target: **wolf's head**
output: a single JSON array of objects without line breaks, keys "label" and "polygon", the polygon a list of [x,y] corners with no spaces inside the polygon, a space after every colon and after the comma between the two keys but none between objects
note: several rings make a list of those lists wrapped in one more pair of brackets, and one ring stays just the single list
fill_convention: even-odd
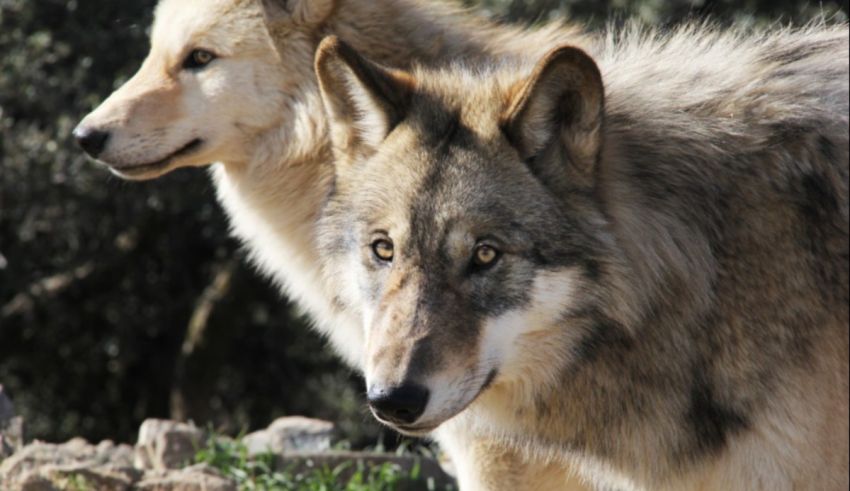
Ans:
[{"label": "wolf's head", "polygon": [[604,94],[600,73],[592,60],[578,49],[567,47],[552,52],[526,79],[511,74],[509,69],[480,74],[459,71],[407,73],[385,69],[362,58],[347,45],[331,37],[320,46],[317,69],[337,157],[336,184],[320,226],[329,279],[341,288],[343,301],[362,310],[367,339],[366,374],[370,404],[378,419],[412,435],[428,432],[466,408],[482,393],[513,383],[548,384],[561,365],[575,358],[589,332],[568,320],[586,315],[598,301],[595,286],[606,274],[605,253],[611,242],[594,194],[594,173],[601,146]]},{"label": "wolf's head", "polygon": [[[216,161],[249,162],[258,150],[257,137],[265,132],[278,131],[281,125],[295,118],[293,101],[305,84],[314,84],[312,65],[316,41],[314,31],[332,11],[334,1],[328,0],[162,0],[157,9],[151,36],[151,50],[139,71],[98,108],[84,119],[73,134],[88,154],[106,164],[119,176],[131,179],[154,178],[180,167],[204,165]],[[283,132],[274,137],[287,139],[291,133]]]}]

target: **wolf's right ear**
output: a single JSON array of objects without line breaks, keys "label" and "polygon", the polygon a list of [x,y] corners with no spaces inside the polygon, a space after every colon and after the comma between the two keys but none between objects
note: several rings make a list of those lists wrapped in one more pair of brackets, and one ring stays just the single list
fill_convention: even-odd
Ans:
[{"label": "wolf's right ear", "polygon": [[[563,47],[553,51],[540,62],[530,78],[517,86],[509,101],[508,108],[502,118],[502,128],[509,141],[517,148],[523,159],[543,165],[537,158],[550,151],[566,152],[566,158],[583,173],[591,173],[601,150],[602,127],[604,115],[604,88],[601,74],[595,62],[582,50],[572,47]],[[533,169],[540,173],[551,175],[557,169]],[[556,159],[560,165],[564,159]]]},{"label": "wolf's right ear", "polygon": [[326,111],[329,117],[332,140],[336,149],[352,156],[363,156],[373,151],[405,117],[415,84],[413,77],[405,72],[386,69],[363,58],[352,47],[332,35],[320,44],[316,58],[316,70]]},{"label": "wolf's right ear", "polygon": [[331,14],[336,6],[337,0],[254,0],[261,6],[267,25],[271,27],[284,22],[294,25],[309,27],[317,26],[326,20]]}]

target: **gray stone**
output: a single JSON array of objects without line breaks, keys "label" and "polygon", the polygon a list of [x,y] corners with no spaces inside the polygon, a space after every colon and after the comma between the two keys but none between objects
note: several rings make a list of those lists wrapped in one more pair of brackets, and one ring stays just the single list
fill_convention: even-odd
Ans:
[{"label": "gray stone", "polygon": [[31,471],[22,476],[16,483],[10,483],[0,479],[0,484],[3,490],[32,491],[64,491],[63,489],[46,477],[41,475],[38,471]]},{"label": "gray stone", "polygon": [[242,443],[247,447],[249,454],[253,456],[269,452],[280,455],[286,455],[292,453],[316,453],[326,451],[330,449],[334,428],[333,423],[325,421],[300,417],[284,417],[276,420],[266,429],[249,434],[243,438]]},{"label": "gray stone", "polygon": [[187,473],[195,474],[199,473],[211,475],[217,477],[223,477],[222,473],[217,469],[208,464],[204,463],[199,463],[182,469],[182,472]]},{"label": "gray stone", "polygon": [[92,472],[105,474],[107,480],[114,475],[123,475],[129,482],[140,477],[131,475],[136,471],[132,469],[132,448],[126,445],[119,445],[106,441],[96,446],[90,444],[82,439],[74,439],[62,444],[50,444],[39,442],[34,442],[3,461],[0,465],[0,481],[3,485],[2,489],[36,489],[40,486],[46,486],[45,482],[71,478],[76,471],[87,473]]},{"label": "gray stone", "polygon": [[84,490],[111,491],[129,491],[135,482],[142,477],[141,472],[131,468],[125,468],[107,465],[77,464],[59,466],[46,466],[39,469],[38,474],[46,478],[61,489],[69,489],[80,488]]},{"label": "gray stone", "polygon": [[[0,491],[63,491],[79,489],[103,491],[237,491],[237,485],[210,466],[202,464],[180,469],[191,461],[207,435],[193,425],[159,420],[147,420],[140,429],[138,445],[134,448],[105,441],[95,446],[81,439],[75,439],[63,444],[32,443],[0,463]],[[390,464],[406,474],[416,466],[422,478],[399,482],[398,491],[424,491],[432,489],[451,489],[455,481],[442,470],[436,461],[420,457],[350,452],[329,452],[333,428],[332,423],[304,418],[281,418],[264,430],[244,438],[255,453],[275,452],[279,469],[298,473],[320,468],[341,469],[341,479],[349,478],[358,468],[368,468]]]},{"label": "gray stone", "polygon": [[24,437],[24,421],[22,417],[13,417],[5,423],[4,427],[0,428],[0,460],[10,456],[23,447]]},{"label": "gray stone", "polygon": [[97,462],[111,465],[117,467],[132,468],[134,465],[134,448],[126,444],[116,444],[108,439],[96,445],[95,449]]},{"label": "gray stone", "polygon": [[134,463],[137,468],[157,470],[178,469],[192,462],[197,451],[203,445],[205,437],[204,432],[191,424],[163,420],[149,419],[144,422],[140,428],[138,441],[135,448],[135,456]]},{"label": "gray stone", "polygon": [[9,482],[16,482],[23,477],[25,473],[49,465],[62,465],[89,462],[95,462],[97,455],[96,448],[88,444],[85,440],[75,439],[63,444],[50,444],[39,442],[35,442],[25,447],[10,457],[4,460],[0,466],[0,479]]},{"label": "gray stone", "polygon": [[25,435],[24,434],[24,421],[22,417],[15,415],[14,405],[11,400],[5,392],[3,386],[0,384],[0,460],[11,455],[16,451],[23,447]]},{"label": "gray stone", "polygon": [[237,491],[237,484],[223,477],[213,469],[205,465],[189,467],[179,471],[151,471],[147,473],[144,479],[133,487],[133,491]]}]

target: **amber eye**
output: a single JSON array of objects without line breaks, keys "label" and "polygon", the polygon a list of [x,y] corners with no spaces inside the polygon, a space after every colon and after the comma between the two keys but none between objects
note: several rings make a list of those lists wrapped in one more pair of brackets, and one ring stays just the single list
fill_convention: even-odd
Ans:
[{"label": "amber eye", "polygon": [[184,69],[197,70],[204,68],[217,58],[212,52],[200,49],[196,49],[191,52],[184,61],[183,66]]},{"label": "amber eye", "polygon": [[480,245],[475,249],[473,260],[475,266],[479,268],[487,268],[493,266],[498,260],[500,256],[500,252],[492,246],[486,245]]},{"label": "amber eye", "polygon": [[380,261],[387,262],[391,262],[394,258],[394,246],[392,242],[386,239],[379,239],[372,243],[372,249],[374,254]]}]

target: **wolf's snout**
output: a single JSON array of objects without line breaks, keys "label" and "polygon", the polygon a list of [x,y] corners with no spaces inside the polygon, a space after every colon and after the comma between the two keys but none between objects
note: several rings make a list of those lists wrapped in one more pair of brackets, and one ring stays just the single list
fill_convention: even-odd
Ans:
[{"label": "wolf's snout", "polygon": [[414,423],[424,412],[430,396],[429,391],[424,387],[413,384],[408,384],[389,389],[378,387],[370,388],[367,394],[369,405],[379,418],[390,423],[406,425]]},{"label": "wolf's snout", "polygon": [[102,131],[84,126],[78,126],[72,133],[78,144],[87,154],[93,158],[97,158],[103,151],[110,136],[109,132]]}]

